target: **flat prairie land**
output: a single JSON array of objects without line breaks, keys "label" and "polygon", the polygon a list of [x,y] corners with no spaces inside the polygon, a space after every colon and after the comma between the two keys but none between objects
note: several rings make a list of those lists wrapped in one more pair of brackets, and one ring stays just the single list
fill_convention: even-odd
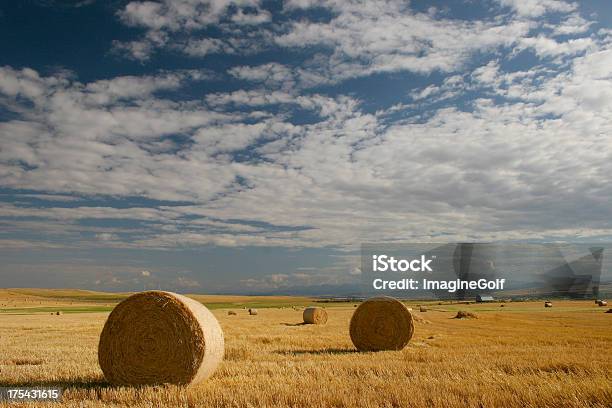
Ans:
[{"label": "flat prairie land", "polygon": [[[225,359],[212,378],[201,384],[188,388],[165,386],[136,388],[111,386],[105,382],[97,362],[97,344],[107,313],[0,315],[0,386],[61,386],[66,389],[62,403],[6,404],[0,406],[141,407],[516,407],[612,407],[612,314],[603,313],[609,308],[598,307],[591,301],[555,301],[553,308],[545,309],[542,302],[453,305],[431,303],[427,312],[412,312],[418,317],[414,337],[403,351],[359,353],[355,351],[347,331],[354,306],[345,304],[327,308],[330,320],[323,326],[302,325],[302,312],[291,308],[268,308],[251,317],[244,309],[235,308],[237,315],[229,316],[226,309],[213,310],[224,330],[226,341]],[[454,319],[457,309],[476,312],[478,319]]]},{"label": "flat prairie land", "polygon": [[[84,290],[56,289],[37,289],[17,288],[15,289],[0,289],[0,314],[22,314],[45,313],[60,311],[64,313],[109,312],[121,301],[133,293],[109,293]],[[206,305],[209,309],[228,308],[259,308],[301,306],[313,303],[315,299],[304,297],[276,296],[209,295],[188,294],[186,295]]]}]

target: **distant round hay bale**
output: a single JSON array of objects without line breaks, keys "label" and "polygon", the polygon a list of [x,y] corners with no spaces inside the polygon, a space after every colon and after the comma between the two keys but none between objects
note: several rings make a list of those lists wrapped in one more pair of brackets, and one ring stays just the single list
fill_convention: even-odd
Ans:
[{"label": "distant round hay bale", "polygon": [[252,308],[248,309],[249,316],[250,315],[257,315],[258,313],[257,309],[253,309]]},{"label": "distant round hay bale", "polygon": [[465,318],[472,319],[476,319],[478,318],[476,314],[472,312],[466,311],[458,311],[455,317],[457,319],[467,319]]},{"label": "distant round hay bale", "polygon": [[609,309],[604,313],[612,313],[612,308],[610,309]]},{"label": "distant round hay bale", "polygon": [[544,308],[549,308],[553,306],[552,303],[553,302],[547,301],[546,301],[544,305],[546,307]]},{"label": "distant round hay bale", "polygon": [[307,307],[303,313],[303,317],[304,323],[309,324],[321,324],[321,325],[326,323],[328,319],[328,315],[325,309],[317,307]]},{"label": "distant round hay bale", "polygon": [[117,305],[108,317],[100,337],[98,353],[99,363],[107,381],[117,385],[144,385],[167,384],[188,385],[195,384],[211,376],[223,358],[224,352],[224,336],[218,321],[208,309],[197,301],[175,293],[159,291],[148,291],[132,295]]},{"label": "distant round hay bale", "polygon": [[401,350],[408,344],[414,332],[414,326],[413,317],[404,304],[393,298],[384,296],[372,298],[360,304],[353,314],[350,324],[350,337],[356,348],[361,351]]},{"label": "distant round hay bale", "polygon": [[603,300],[601,300],[598,302],[598,306],[603,307],[601,306],[606,306],[608,305],[607,301]]},{"label": "distant round hay bale", "polygon": [[228,311],[228,313],[226,314],[231,315],[236,315],[238,314],[234,311]]},{"label": "distant round hay bale", "polygon": [[505,304],[501,304],[500,307],[505,307]]},{"label": "distant round hay bale", "polygon": [[58,315],[58,316],[63,314],[62,311],[58,311],[54,314]]},{"label": "distant round hay bale", "polygon": [[420,306],[419,309],[420,312],[427,312],[427,307],[423,306]]}]

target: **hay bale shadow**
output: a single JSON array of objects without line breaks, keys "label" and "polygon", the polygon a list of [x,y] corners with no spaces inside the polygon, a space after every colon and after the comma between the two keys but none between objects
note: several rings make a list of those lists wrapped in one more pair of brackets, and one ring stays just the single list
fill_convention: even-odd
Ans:
[{"label": "hay bale shadow", "polygon": [[85,390],[94,391],[96,399],[103,399],[103,391],[108,391],[117,390],[123,388],[128,388],[137,392],[150,392],[151,389],[164,389],[168,384],[144,385],[118,385],[112,384],[102,379],[88,379],[84,378],[82,379],[51,381],[47,380],[39,381],[35,380],[27,381],[14,381],[8,380],[0,381],[0,387],[4,387],[25,388],[30,387],[49,388],[58,387],[63,389],[63,391],[76,390]]},{"label": "hay bale shadow", "polygon": [[323,348],[325,349],[313,350],[280,350],[275,353],[288,356],[311,355],[319,355],[332,354],[337,355],[348,354],[359,353],[359,351],[355,349],[349,348]]},{"label": "hay bale shadow", "polygon": [[64,390],[69,389],[108,389],[119,388],[103,380],[89,379],[77,379],[75,380],[66,380],[52,381],[46,380],[16,381],[6,380],[0,381],[0,387],[13,387],[17,388],[38,387],[48,388],[57,387],[63,388]]}]

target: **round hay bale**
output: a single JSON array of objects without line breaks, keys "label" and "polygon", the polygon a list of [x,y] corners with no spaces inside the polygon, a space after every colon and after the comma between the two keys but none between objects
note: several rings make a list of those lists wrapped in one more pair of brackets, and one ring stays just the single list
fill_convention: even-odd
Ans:
[{"label": "round hay bale", "polygon": [[598,305],[598,306],[603,307],[601,306],[606,306],[608,305],[607,301],[603,300],[599,300]]},{"label": "round hay bale", "polygon": [[393,298],[384,296],[372,298],[360,304],[353,314],[350,324],[350,337],[356,348],[361,351],[401,350],[408,344],[414,332],[414,326],[413,317],[404,304]]},{"label": "round hay bale", "polygon": [[59,315],[57,316],[64,314],[60,311],[58,311],[54,314]]},{"label": "round hay bale", "polygon": [[250,315],[257,315],[258,313],[257,309],[250,309],[252,308],[248,309],[249,316]]},{"label": "round hay bale", "polygon": [[549,308],[553,306],[552,303],[553,302],[547,301],[546,301],[544,305],[546,307],[544,308]]},{"label": "round hay bale", "polygon": [[420,312],[427,312],[427,307],[423,306],[420,306],[419,309]]},{"label": "round hay bale", "polygon": [[224,338],[222,330],[217,320],[209,310],[199,302],[175,293],[160,291],[148,291],[132,295],[117,305],[108,317],[100,337],[98,353],[99,363],[107,382],[118,385],[147,385],[164,384],[191,385],[210,377],[224,357]]},{"label": "round hay bale", "polygon": [[610,309],[609,309],[604,313],[612,313],[612,308]]},{"label": "round hay bale", "polygon": [[228,311],[228,313],[226,314],[231,315],[236,315],[238,314],[234,311]]},{"label": "round hay bale", "polygon": [[467,318],[476,319],[478,318],[476,314],[472,312],[466,311],[458,311],[455,317],[457,319],[465,319]]},{"label": "round hay bale", "polygon": [[315,307],[307,307],[303,313],[303,317],[304,323],[309,324],[324,324],[327,322],[328,318],[327,312],[323,308]]}]

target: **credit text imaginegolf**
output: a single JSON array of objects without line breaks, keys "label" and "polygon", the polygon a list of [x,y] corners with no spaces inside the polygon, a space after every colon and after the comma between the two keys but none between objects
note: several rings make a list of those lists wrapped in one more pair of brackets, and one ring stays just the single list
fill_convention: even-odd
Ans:
[{"label": "credit text imaginegolf", "polygon": [[[503,290],[505,285],[506,279],[499,279],[489,280],[485,279],[471,280],[454,279],[452,280],[432,280],[425,278],[420,279],[410,278],[405,278],[393,280],[387,280],[380,278],[375,278],[372,282],[374,290],[421,290],[430,291],[441,290],[453,293],[459,290]],[[431,264],[434,260],[423,255],[417,258],[409,259],[399,259],[384,254],[380,255],[372,255],[372,272],[433,272]]]}]

